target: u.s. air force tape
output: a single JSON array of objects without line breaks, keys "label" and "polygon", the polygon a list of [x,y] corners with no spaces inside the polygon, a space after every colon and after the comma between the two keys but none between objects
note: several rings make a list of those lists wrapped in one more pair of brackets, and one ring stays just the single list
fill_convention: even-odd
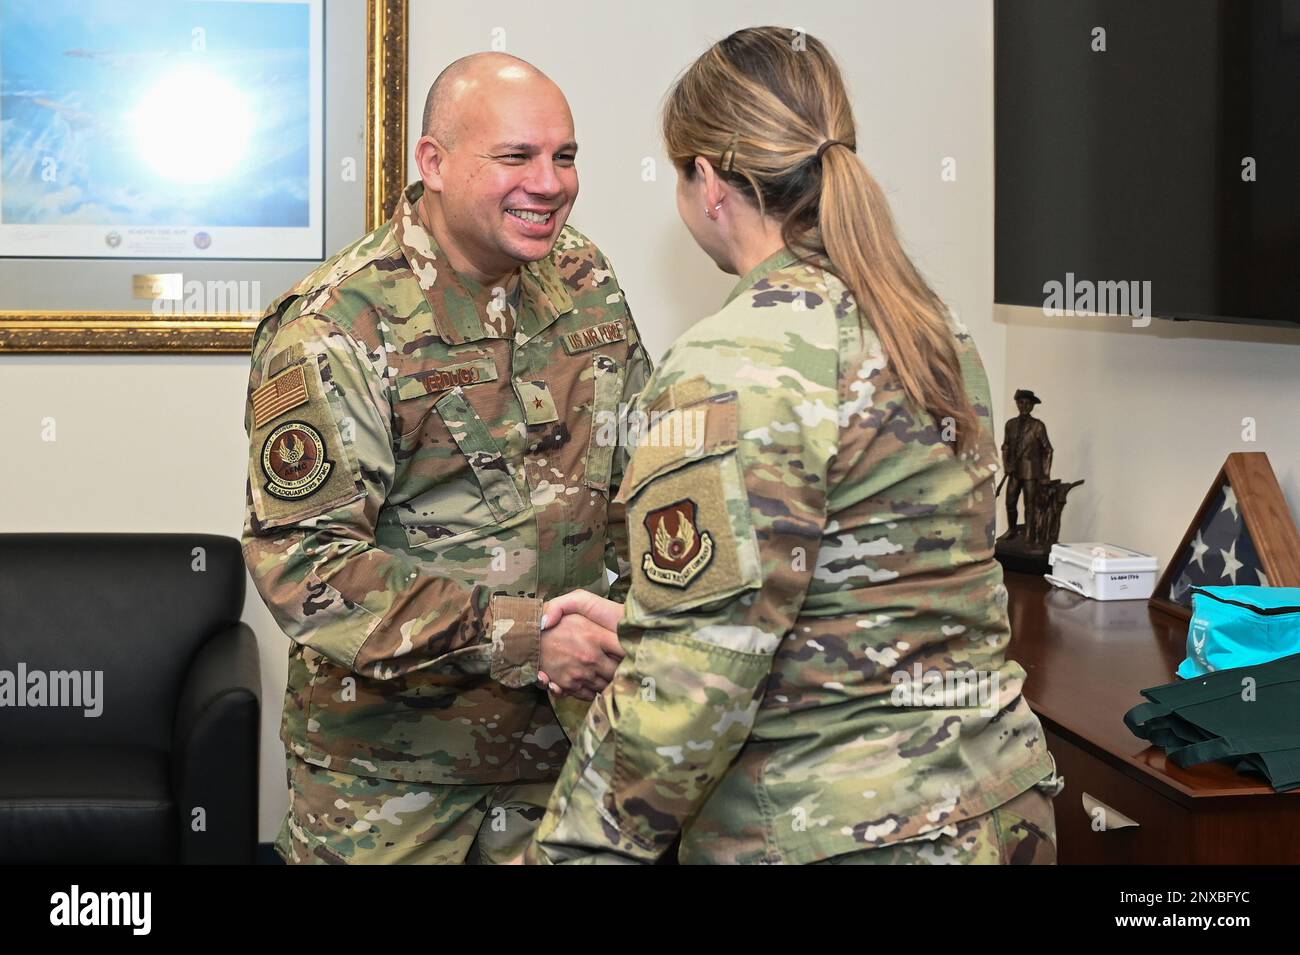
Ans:
[{"label": "u.s. air force tape", "polygon": [[627,332],[623,320],[616,320],[561,334],[561,342],[567,353],[571,355],[627,339]]}]

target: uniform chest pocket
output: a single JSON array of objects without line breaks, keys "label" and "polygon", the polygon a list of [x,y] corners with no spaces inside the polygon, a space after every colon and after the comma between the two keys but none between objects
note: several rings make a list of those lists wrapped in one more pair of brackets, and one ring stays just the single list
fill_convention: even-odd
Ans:
[{"label": "uniform chest pocket", "polygon": [[738,421],[735,392],[652,414],[648,429],[640,433],[616,501],[626,504],[629,553],[633,567],[628,619],[640,625],[655,615],[690,609],[762,586],[762,569],[745,478],[737,452]]},{"label": "uniform chest pocket", "polygon": [[401,398],[404,379],[398,379],[397,418],[403,432],[397,439],[398,474],[390,501],[395,507],[411,547],[425,546],[507,520],[527,507],[511,475],[505,453],[459,385],[441,394]]}]

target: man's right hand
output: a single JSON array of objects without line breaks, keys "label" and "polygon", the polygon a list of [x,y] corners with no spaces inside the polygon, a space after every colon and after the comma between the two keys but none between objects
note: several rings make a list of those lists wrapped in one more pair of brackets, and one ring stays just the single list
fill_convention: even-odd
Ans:
[{"label": "man's right hand", "polygon": [[[564,612],[557,607],[553,612],[548,606],[547,617],[554,620],[553,613],[560,618],[541,634],[541,670],[552,691],[574,696],[585,701],[592,701],[614,676],[618,663],[625,655],[618,641],[616,630],[610,629],[577,612]],[[602,623],[618,624],[612,620],[602,620]]]}]

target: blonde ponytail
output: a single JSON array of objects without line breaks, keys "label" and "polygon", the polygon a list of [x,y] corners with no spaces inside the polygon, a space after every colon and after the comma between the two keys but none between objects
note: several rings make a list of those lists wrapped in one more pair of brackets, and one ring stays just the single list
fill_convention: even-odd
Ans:
[{"label": "blonde ponytail", "polygon": [[884,194],[856,153],[851,109],[840,72],[829,52],[816,38],[800,34],[801,44],[793,43],[789,31],[771,26],[738,31],[711,47],[686,70],[669,93],[664,108],[664,137],[669,157],[687,177],[693,176],[695,156],[714,157],[721,176],[752,197],[762,213],[781,221],[784,243],[795,253],[837,275],[853,295],[862,320],[871,324],[904,393],[940,427],[955,425],[955,451],[966,450],[978,441],[979,419],[965,387],[948,310],[903,250]]},{"label": "blonde ponytail", "polygon": [[966,391],[947,307],[927,283],[901,247],[884,192],[858,157],[847,150],[832,147],[823,155],[819,218],[820,240],[835,272],[852,292],[861,314],[873,327],[906,395],[928,412],[942,430],[948,421],[954,425],[958,451],[972,446],[979,429],[978,417]]}]

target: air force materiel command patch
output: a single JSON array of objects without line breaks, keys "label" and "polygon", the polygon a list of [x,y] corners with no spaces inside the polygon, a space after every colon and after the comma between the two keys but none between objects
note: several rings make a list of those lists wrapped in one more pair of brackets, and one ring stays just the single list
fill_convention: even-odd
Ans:
[{"label": "air force materiel command patch", "polygon": [[705,569],[713,558],[714,546],[712,536],[698,527],[696,515],[697,507],[693,500],[685,499],[652,511],[645,516],[644,523],[649,537],[650,549],[643,557],[642,568],[646,576],[655,583],[684,589]]},{"label": "air force materiel command patch", "polygon": [[327,455],[326,445],[319,431],[308,423],[301,421],[290,421],[275,428],[265,440],[261,454],[262,471],[268,479],[263,488],[267,493],[281,500],[299,500],[316,492],[325,482],[333,466]]}]

